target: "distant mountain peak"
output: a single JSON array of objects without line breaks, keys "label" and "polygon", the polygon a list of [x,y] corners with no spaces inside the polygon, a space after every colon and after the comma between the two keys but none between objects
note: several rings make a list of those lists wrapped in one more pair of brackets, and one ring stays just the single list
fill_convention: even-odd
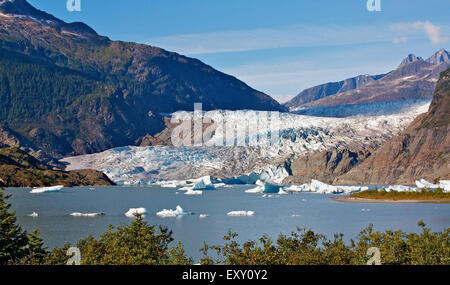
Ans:
[{"label": "distant mountain peak", "polygon": [[431,64],[434,65],[440,64],[444,62],[446,63],[450,63],[450,54],[443,48],[442,48],[429,58],[426,61]]},{"label": "distant mountain peak", "polygon": [[423,58],[421,57],[417,57],[417,56],[413,54],[409,54],[405,59],[403,59],[399,66],[400,67],[401,67],[408,64],[421,60],[423,60]]},{"label": "distant mountain peak", "polygon": [[30,4],[25,0],[0,0],[0,13],[12,16],[18,18],[27,18],[36,22],[42,25],[52,26],[61,28],[65,30],[77,33],[81,33],[86,35],[91,34],[98,35],[95,31],[87,25],[83,23],[77,22],[71,23],[67,23],[43,11],[37,9]]}]

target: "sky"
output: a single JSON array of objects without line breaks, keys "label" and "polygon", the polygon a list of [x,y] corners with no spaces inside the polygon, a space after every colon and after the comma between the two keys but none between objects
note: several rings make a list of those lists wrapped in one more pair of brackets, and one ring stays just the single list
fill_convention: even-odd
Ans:
[{"label": "sky", "polygon": [[450,49],[450,0],[379,0],[381,11],[369,11],[367,0],[153,0],[80,0],[81,11],[67,11],[67,0],[27,0],[33,5],[67,22],[85,22],[99,33],[113,40],[132,41],[159,47],[199,59],[214,68],[238,78],[254,88],[271,96],[280,102],[286,102],[304,89],[328,82],[341,80],[361,74],[382,74],[396,68],[404,57],[411,53],[427,58],[441,48]]}]

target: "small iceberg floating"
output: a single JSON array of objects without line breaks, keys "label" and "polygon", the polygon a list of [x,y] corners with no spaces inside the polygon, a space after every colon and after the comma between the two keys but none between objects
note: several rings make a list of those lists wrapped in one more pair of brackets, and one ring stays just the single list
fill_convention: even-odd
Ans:
[{"label": "small iceberg floating", "polygon": [[125,216],[134,218],[135,216],[140,214],[141,215],[145,215],[147,212],[146,208],[140,207],[142,208],[130,208],[125,214]]},{"label": "small iceberg floating", "polygon": [[75,212],[70,214],[70,215],[74,217],[94,217],[103,216],[106,214],[102,212],[96,213],[81,213]]},{"label": "small iceberg floating", "polygon": [[164,218],[169,217],[176,217],[186,215],[192,215],[193,213],[185,211],[182,207],[178,205],[175,210],[167,209],[163,209],[163,210],[156,213],[157,216],[164,217]]},{"label": "small iceberg floating", "polygon": [[29,216],[34,218],[38,217],[38,213],[37,213],[33,211],[32,213],[27,216]]},{"label": "small iceberg floating", "polygon": [[35,194],[40,193],[55,192],[59,192],[65,186],[60,185],[58,186],[43,187],[37,188],[33,188],[29,193]]},{"label": "small iceberg floating", "polygon": [[183,194],[188,195],[202,195],[203,193],[203,191],[199,190],[194,190],[190,189],[188,190]]},{"label": "small iceberg floating", "polygon": [[226,214],[229,216],[252,216],[256,213],[253,211],[232,211]]}]

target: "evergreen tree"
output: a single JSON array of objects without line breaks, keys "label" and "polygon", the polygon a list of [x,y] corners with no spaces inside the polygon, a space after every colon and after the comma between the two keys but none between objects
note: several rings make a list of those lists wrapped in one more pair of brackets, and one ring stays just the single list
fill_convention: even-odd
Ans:
[{"label": "evergreen tree", "polygon": [[44,245],[43,239],[40,237],[40,233],[37,229],[33,233],[28,235],[28,258],[27,263],[30,264],[35,265],[43,263],[43,262],[48,255],[48,252]]},{"label": "evergreen tree", "polygon": [[0,189],[0,263],[1,265],[18,263],[21,258],[26,257],[26,248],[28,241],[26,233],[16,224],[15,211],[10,211],[11,205],[6,203],[6,201],[10,196],[4,193],[3,189]]}]

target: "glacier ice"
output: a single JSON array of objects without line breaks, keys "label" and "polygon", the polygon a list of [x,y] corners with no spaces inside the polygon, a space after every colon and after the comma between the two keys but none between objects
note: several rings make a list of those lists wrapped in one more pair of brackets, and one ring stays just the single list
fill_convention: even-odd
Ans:
[{"label": "glacier ice", "polygon": [[147,211],[146,208],[140,207],[142,208],[130,208],[125,214],[125,216],[130,217],[136,217],[137,214],[144,215],[148,212]]},{"label": "glacier ice", "polygon": [[284,191],[289,192],[310,192],[326,194],[332,194],[349,193],[363,191],[370,189],[366,186],[341,186],[329,185],[320,181],[312,179],[310,183],[303,184],[299,185],[291,185],[284,188]]},{"label": "glacier ice", "polygon": [[253,211],[232,211],[226,214],[229,216],[252,216],[256,213]]},{"label": "glacier ice", "polygon": [[59,186],[43,187],[37,188],[33,188],[29,193],[35,194],[39,193],[54,192],[59,192],[65,186],[60,185]]},{"label": "glacier ice", "polygon": [[[336,118],[316,117],[286,113],[280,114],[281,125],[277,127],[280,132],[279,143],[275,148],[262,133],[261,139],[256,146],[246,147],[232,146],[173,147],[166,146],[137,147],[133,146],[110,149],[100,153],[64,158],[62,162],[68,163],[67,170],[75,170],[92,168],[103,172],[117,184],[136,185],[146,185],[153,184],[173,188],[188,186],[179,184],[179,181],[184,181],[197,177],[213,176],[222,179],[222,183],[254,184],[258,179],[269,182],[280,183],[288,174],[283,165],[285,160],[295,155],[300,155],[332,148],[341,147],[363,148],[369,145],[380,145],[403,130],[418,115],[427,111],[429,103],[425,103],[421,105],[414,105],[400,113],[377,116],[363,116],[343,118]],[[250,111],[233,111],[215,110],[204,113],[212,119],[219,116],[239,121],[246,121]],[[217,131],[211,140],[216,141],[224,140],[223,135]],[[256,122],[251,122],[250,129],[258,130]],[[205,186],[212,185],[204,182],[198,182],[198,188]],[[156,181],[169,181],[165,183]]]},{"label": "glacier ice", "polygon": [[382,188],[387,192],[393,191],[400,192],[412,192],[416,191],[416,188],[414,187],[402,185],[389,185]]},{"label": "glacier ice", "polygon": [[444,190],[445,192],[449,192],[450,190],[450,180],[441,180],[440,183],[440,188]]},{"label": "glacier ice", "polygon": [[424,179],[420,179],[419,181],[416,180],[415,182],[417,187],[420,188],[436,189],[440,187],[440,184],[435,184],[431,183]]},{"label": "glacier ice", "polygon": [[156,213],[157,216],[164,217],[176,217],[186,215],[191,215],[193,214],[182,209],[182,207],[178,205],[175,210],[169,209],[163,209],[163,210]]}]

